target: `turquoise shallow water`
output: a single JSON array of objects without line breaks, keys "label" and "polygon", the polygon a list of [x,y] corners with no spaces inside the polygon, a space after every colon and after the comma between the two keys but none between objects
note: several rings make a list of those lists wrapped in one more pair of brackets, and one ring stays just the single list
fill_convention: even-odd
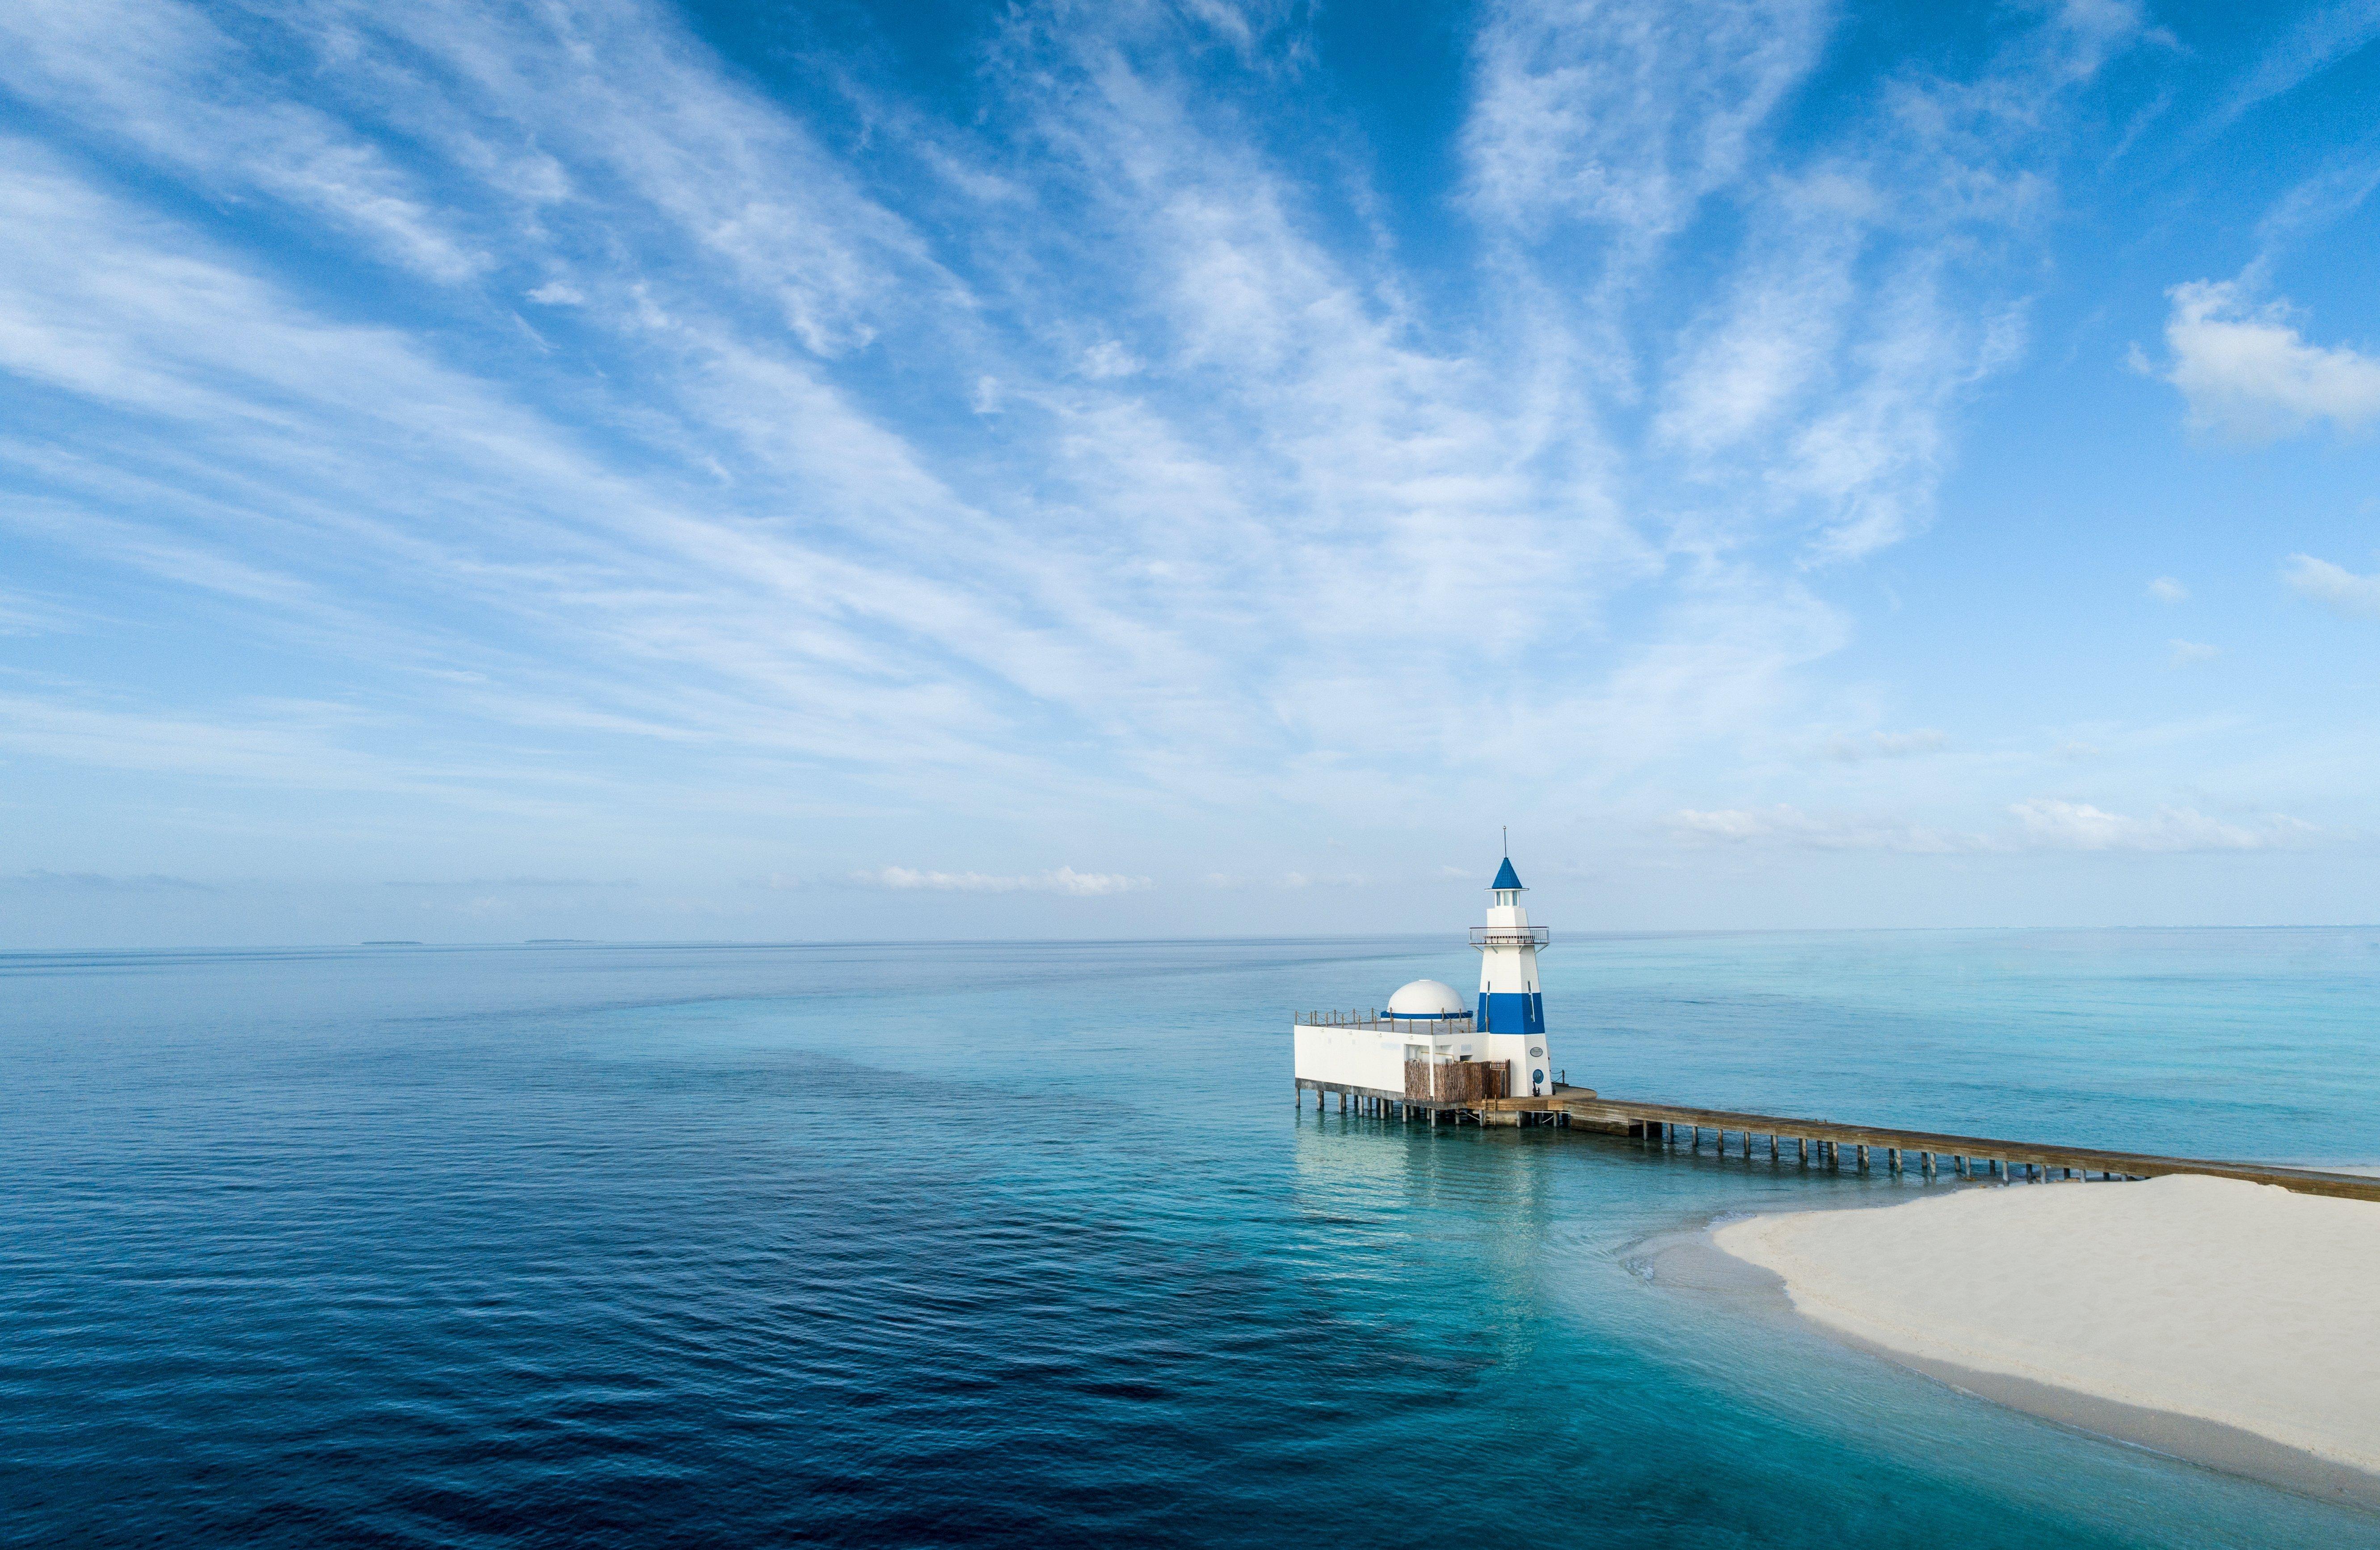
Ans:
[{"label": "turquoise shallow water", "polygon": [[[1550,1131],[1425,1131],[1292,1109],[1285,1027],[1290,1008],[1372,1005],[1415,975],[1470,978],[1459,943],[1400,941],[718,948],[603,947],[0,956],[0,1532],[13,1543],[271,1544],[1246,1544],[1313,1534],[1395,1545],[1512,1535],[1540,1543],[1687,1545],[2380,1545],[2380,1520],[2001,1411],[1730,1303],[1649,1283],[1636,1260],[1644,1239],[1733,1210],[1904,1197],[1925,1185],[1672,1154]],[[2331,1162],[2378,1161],[2380,931],[1666,937],[1565,940],[1545,967],[1560,1066],[1603,1090],[2150,1148]]]}]

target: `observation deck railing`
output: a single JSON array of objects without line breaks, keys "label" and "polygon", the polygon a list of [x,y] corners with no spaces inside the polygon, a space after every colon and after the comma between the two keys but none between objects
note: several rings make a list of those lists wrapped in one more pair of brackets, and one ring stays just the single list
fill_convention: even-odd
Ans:
[{"label": "observation deck railing", "polygon": [[1337,1027],[1408,1032],[1426,1036],[1471,1032],[1475,1015],[1469,1011],[1431,1018],[1384,1015],[1376,1010],[1353,1011],[1318,1011],[1295,1014],[1294,1024],[1303,1026]]},{"label": "observation deck railing", "polygon": [[1539,926],[1475,926],[1470,928],[1470,943],[1476,950],[1503,947],[1546,947],[1549,941],[1548,928]]}]

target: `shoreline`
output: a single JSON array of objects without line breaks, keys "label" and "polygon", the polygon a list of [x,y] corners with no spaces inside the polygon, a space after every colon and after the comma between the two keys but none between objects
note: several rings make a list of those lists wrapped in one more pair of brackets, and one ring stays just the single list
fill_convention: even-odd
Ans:
[{"label": "shoreline", "polygon": [[[2102,1438],[2325,1500],[2380,1508],[2380,1320],[2353,1306],[2375,1286],[2368,1272],[2380,1265],[2380,1207],[2334,1201],[2329,1217],[2276,1215],[2265,1199],[2286,1192],[2192,1175],[2153,1184],[1974,1186],[1914,1203],[1763,1213],[1645,1242],[1647,1268],[1655,1281],[1750,1298],[1836,1340],[1968,1395]],[[2206,1253],[2206,1234],[2236,1224],[2244,1210],[2262,1232],[2232,1256]],[[2336,1207],[2371,1213],[2373,1221],[2338,1217]]]},{"label": "shoreline", "polygon": [[1852,1349],[1867,1351],[1955,1390],[2077,1431],[2203,1467],[2325,1499],[2380,1511],[2380,1474],[2316,1455],[2230,1425],[2174,1411],[2133,1405],[2077,1390],[1905,1353],[1818,1325],[1829,1337]]}]

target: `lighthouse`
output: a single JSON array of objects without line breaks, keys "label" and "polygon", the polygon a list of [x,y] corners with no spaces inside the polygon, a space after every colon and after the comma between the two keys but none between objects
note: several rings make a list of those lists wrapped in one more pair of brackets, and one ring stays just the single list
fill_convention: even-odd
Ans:
[{"label": "lighthouse", "polygon": [[1481,971],[1474,1027],[1484,1041],[1487,1060],[1509,1062],[1513,1095],[1537,1096],[1550,1093],[1552,1084],[1536,953],[1549,939],[1546,927],[1530,926],[1521,896],[1525,890],[1508,854],[1490,886],[1492,899],[1484,926],[1471,928],[1472,945],[1481,953]]},{"label": "lighthouse", "polygon": [[1385,1011],[1311,1012],[1297,1016],[1293,1023],[1294,1073],[1298,1089],[1341,1094],[1341,1101],[1413,1115],[1458,1116],[1484,1124],[1553,1122],[1552,1109],[1495,1108],[1507,1100],[1555,1097],[1537,965],[1537,951],[1548,944],[1548,931],[1530,924],[1520,896],[1525,890],[1507,854],[1494,878],[1486,925],[1471,928],[1471,943],[1482,955],[1476,1002],[1467,1007],[1460,991],[1436,979],[1415,980],[1393,992]]}]

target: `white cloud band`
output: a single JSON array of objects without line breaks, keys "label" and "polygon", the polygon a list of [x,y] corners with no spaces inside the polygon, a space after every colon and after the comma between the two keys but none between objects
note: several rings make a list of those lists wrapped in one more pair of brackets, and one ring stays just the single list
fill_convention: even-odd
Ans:
[{"label": "white cloud band", "polygon": [[852,880],[862,885],[892,890],[977,893],[1039,892],[1085,897],[1106,896],[1149,890],[1155,885],[1149,878],[1113,874],[1084,873],[1068,866],[1030,874],[1007,875],[926,870],[895,866],[853,873]]},{"label": "white cloud band", "polygon": [[1682,839],[1783,848],[1882,851],[1918,854],[1986,854],[2031,850],[2165,853],[2267,850],[2304,846],[2323,837],[2317,827],[2289,817],[2272,814],[2243,824],[2216,820],[2188,807],[2164,806],[2143,818],[2058,798],[2034,798],[2010,806],[2019,825],[2015,833],[1965,833],[1864,816],[1838,817],[1813,815],[1789,805],[1746,810],[1682,811],[1673,815],[1669,827]]}]

